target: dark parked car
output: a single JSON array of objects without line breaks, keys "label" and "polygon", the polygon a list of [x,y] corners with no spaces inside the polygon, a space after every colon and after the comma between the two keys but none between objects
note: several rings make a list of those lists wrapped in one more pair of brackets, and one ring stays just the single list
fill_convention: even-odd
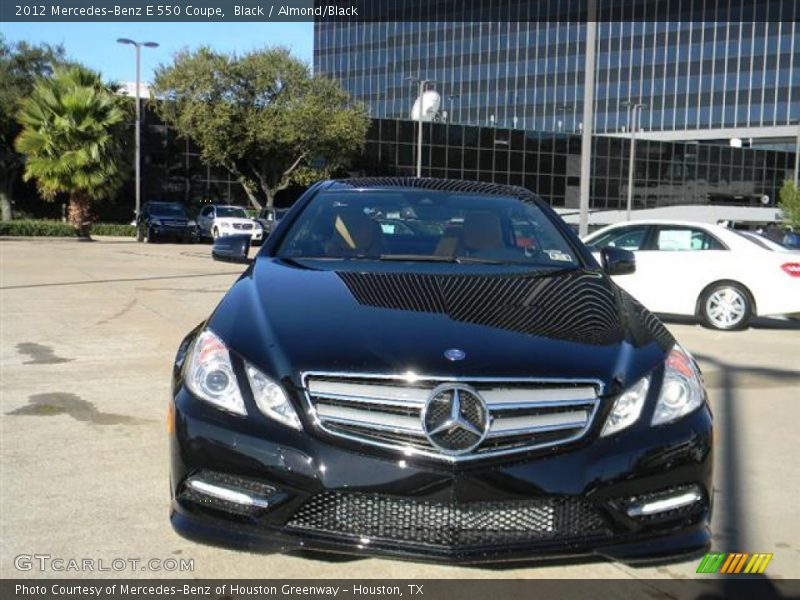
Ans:
[{"label": "dark parked car", "polygon": [[286,209],[278,209],[274,207],[264,207],[255,219],[262,227],[265,237],[272,233],[274,229],[283,217],[289,211]]},{"label": "dark parked car", "polygon": [[136,226],[136,239],[140,242],[154,242],[161,239],[168,238],[186,242],[198,241],[198,232],[196,224],[189,216],[184,205],[176,202],[162,202],[154,201],[145,203],[137,219]]},{"label": "dark parked car", "polygon": [[[602,251],[602,268],[564,222],[535,195],[519,187],[435,179],[356,179],[323,182],[310,188],[279,226],[212,314],[183,340],[177,353],[169,415],[173,527],[184,536],[201,541],[264,550],[310,549],[463,562],[489,562],[570,555],[597,555],[633,562],[703,552],[708,546],[712,488],[712,419],[698,366],[657,319],[612,282],[609,276],[634,270],[632,254],[618,247]],[[247,263],[248,236],[218,238],[212,252],[217,259]]]}]

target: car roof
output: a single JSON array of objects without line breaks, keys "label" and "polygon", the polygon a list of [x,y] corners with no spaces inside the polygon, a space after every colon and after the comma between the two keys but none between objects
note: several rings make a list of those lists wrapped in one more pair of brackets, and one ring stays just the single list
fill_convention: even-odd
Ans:
[{"label": "car roof", "polygon": [[639,224],[646,225],[674,225],[700,227],[722,227],[722,226],[705,222],[671,219],[637,219],[635,220],[627,221],[611,224],[605,227],[628,225],[635,225]]},{"label": "car roof", "polygon": [[647,226],[660,225],[672,226],[693,227],[700,228],[719,233],[721,231],[730,231],[729,228],[719,225],[703,222],[683,220],[659,219],[644,219],[640,220],[625,221],[606,225],[594,231],[585,238],[587,239],[595,236],[599,233],[609,231],[613,229],[625,226],[630,226],[643,225]]},{"label": "car roof", "polygon": [[342,190],[395,190],[399,189],[410,190],[424,190],[489,195],[517,198],[528,202],[540,199],[536,194],[523,187],[485,182],[438,178],[392,177],[359,177],[355,178],[330,180],[324,189],[333,191]]}]

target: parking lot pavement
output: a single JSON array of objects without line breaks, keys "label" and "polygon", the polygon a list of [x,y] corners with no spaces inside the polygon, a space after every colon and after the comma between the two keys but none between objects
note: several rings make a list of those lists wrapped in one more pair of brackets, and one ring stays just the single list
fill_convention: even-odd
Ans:
[{"label": "parking lot pavement", "polygon": [[[602,561],[491,569],[443,566],[375,559],[339,560],[237,552],[191,543],[174,534],[168,522],[169,504],[165,413],[173,355],[182,336],[209,314],[242,267],[210,261],[209,245],[141,245],[131,241],[106,239],[92,243],[69,241],[0,241],[0,451],[0,577],[39,576],[120,576],[112,572],[17,572],[13,559],[20,554],[47,554],[53,557],[102,560],[106,566],[114,559],[194,559],[193,573],[122,571],[124,576],[269,577],[533,577],[694,577],[697,560],[651,568],[634,568]],[[716,333],[691,324],[668,324],[676,337],[698,357],[706,375],[716,420],[714,550],[774,553],[767,576],[800,577],[800,474],[797,439],[800,416],[800,330],[777,323],[741,332]]]}]

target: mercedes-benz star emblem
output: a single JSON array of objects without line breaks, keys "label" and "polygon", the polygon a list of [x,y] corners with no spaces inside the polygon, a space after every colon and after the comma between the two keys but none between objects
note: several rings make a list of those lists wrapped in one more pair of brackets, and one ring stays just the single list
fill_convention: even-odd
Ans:
[{"label": "mercedes-benz star emblem", "polygon": [[431,391],[422,413],[422,425],[424,433],[432,445],[447,454],[456,455],[466,453],[478,447],[488,433],[490,422],[488,410],[485,402],[478,392],[470,386],[461,384],[444,384]]},{"label": "mercedes-benz star emblem", "polygon": [[448,360],[453,361],[458,361],[462,360],[466,357],[466,353],[462,350],[457,348],[452,348],[445,351],[444,355]]}]

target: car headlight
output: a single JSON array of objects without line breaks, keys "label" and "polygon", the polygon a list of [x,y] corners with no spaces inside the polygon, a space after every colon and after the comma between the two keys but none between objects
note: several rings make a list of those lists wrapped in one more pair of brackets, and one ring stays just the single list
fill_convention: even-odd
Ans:
[{"label": "car headlight", "polygon": [[151,225],[160,226],[161,226],[162,223],[160,219],[155,218],[151,220]]},{"label": "car headlight", "polygon": [[198,397],[214,405],[219,408],[238,415],[247,415],[243,398],[235,377],[228,350],[224,343],[211,331],[205,330],[197,337],[187,369],[185,379],[187,387]]},{"label": "car headlight", "polygon": [[624,429],[630,426],[637,421],[640,415],[646,399],[650,384],[650,375],[643,377],[617,397],[604,425],[601,436],[608,436]]},{"label": "car headlight", "polygon": [[190,227],[196,227],[197,225],[196,221],[194,220],[190,220],[187,222],[187,226]]},{"label": "car headlight", "polygon": [[701,375],[694,360],[688,352],[676,344],[666,360],[663,382],[652,420],[652,425],[658,425],[671,422],[692,412],[703,404],[705,397]]},{"label": "car headlight", "polygon": [[281,386],[252,365],[245,361],[245,370],[256,404],[264,415],[298,431],[303,429],[300,421],[293,407]]},{"label": "car headlight", "polygon": [[[185,379],[187,386],[195,395],[219,408],[238,415],[247,415],[247,410],[233,368],[228,349],[219,337],[209,330],[205,330],[198,336],[188,365]],[[292,405],[281,386],[245,360],[245,370],[256,405],[265,416],[297,430],[302,430],[302,425]]]},{"label": "car headlight", "polygon": [[230,227],[230,224],[226,222],[220,222],[219,225],[220,228],[225,229],[226,229]]}]

